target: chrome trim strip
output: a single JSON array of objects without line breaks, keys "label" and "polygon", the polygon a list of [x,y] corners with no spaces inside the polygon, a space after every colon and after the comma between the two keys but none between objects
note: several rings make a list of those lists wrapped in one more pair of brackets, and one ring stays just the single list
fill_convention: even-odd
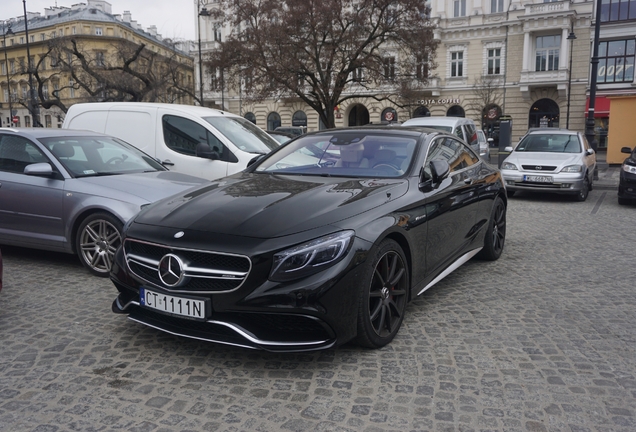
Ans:
[{"label": "chrome trim strip", "polygon": [[[328,340],[309,342],[279,342],[267,341],[259,339],[240,327],[236,325],[214,320],[207,320],[206,323],[224,326],[235,332],[242,337],[253,343],[258,345],[269,346],[292,347],[308,347],[317,346],[328,342]],[[226,344],[229,345],[250,348],[254,349],[256,347],[232,343],[209,338],[203,338],[166,330],[162,328],[133,317],[129,316],[127,317],[131,320],[168,333],[175,335],[199,340]],[[328,348],[333,345],[333,343],[325,347]]]},{"label": "chrome trim strip", "polygon": [[457,260],[447,268],[439,275],[419,292],[417,295],[418,296],[433,286],[469,260],[480,251],[484,247],[480,247],[469,252],[465,254]]}]

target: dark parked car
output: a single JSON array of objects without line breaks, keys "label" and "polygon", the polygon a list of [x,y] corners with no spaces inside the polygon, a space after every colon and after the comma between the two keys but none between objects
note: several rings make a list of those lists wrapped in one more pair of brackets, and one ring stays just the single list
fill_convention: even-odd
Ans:
[{"label": "dark parked car", "polygon": [[498,259],[504,247],[506,228],[506,191],[499,171],[478,157],[460,138],[437,130],[400,127],[369,127],[322,131],[302,136],[256,161],[244,171],[146,207],[125,228],[122,248],[117,253],[110,277],[119,291],[112,308],[137,322],[174,334],[232,345],[276,351],[297,351],[323,349],[354,340],[362,346],[378,348],[390,343],[400,328],[408,303],[475,255],[488,260]]},{"label": "dark parked car", "polygon": [[141,151],[113,137],[92,132],[55,129],[32,128],[28,129],[0,129],[0,244],[4,244],[77,254],[84,265],[95,275],[108,276],[115,251],[120,244],[123,224],[140,210],[142,206],[206,182],[204,179],[167,171],[160,163]]},{"label": "dark parked car", "polygon": [[2,255],[0,250],[0,292],[2,289],[2,278],[3,272]]},{"label": "dark parked car", "polygon": [[636,147],[633,149],[624,146],[621,150],[622,153],[628,153],[629,155],[624,161],[621,168],[620,174],[618,194],[618,202],[622,205],[628,204],[631,202],[636,202]]}]

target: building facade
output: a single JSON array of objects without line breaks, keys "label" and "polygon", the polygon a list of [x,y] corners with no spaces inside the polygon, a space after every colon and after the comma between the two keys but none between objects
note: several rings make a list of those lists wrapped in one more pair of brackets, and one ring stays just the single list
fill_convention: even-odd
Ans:
[{"label": "building facade", "polygon": [[[111,4],[103,0],[90,0],[70,7],[52,7],[45,9],[45,14],[27,12],[26,27],[24,16],[0,22],[2,33],[0,59],[0,114],[2,126],[30,127],[38,124],[32,117],[34,112],[39,114],[39,124],[45,127],[61,127],[66,109],[74,103],[107,100],[129,100],[135,97],[164,102],[192,104],[194,87],[194,62],[187,52],[169,40],[165,40],[157,33],[155,25],[144,31],[127,10],[123,15],[112,14]],[[126,76],[126,72],[118,72],[108,67],[129,54],[133,55],[136,48],[143,44],[145,49],[131,69],[140,73],[152,68],[176,76],[172,82],[156,81],[152,90],[142,88],[137,97],[134,92],[139,89],[121,77]],[[88,79],[89,71],[105,79]],[[90,65],[82,69],[80,56]],[[29,109],[35,101],[36,110]],[[113,84],[118,78],[122,82]],[[120,87],[118,95],[116,85]]]},{"label": "building facade", "polygon": [[[517,139],[531,126],[567,127],[583,131],[585,127],[585,107],[588,84],[592,30],[593,2],[580,0],[545,3],[537,0],[527,3],[516,0],[431,0],[431,18],[436,26],[436,38],[439,42],[436,57],[437,68],[431,71],[427,90],[420,100],[398,106],[361,97],[336,108],[336,126],[385,121],[403,121],[416,116],[441,115],[465,116],[471,118],[491,136],[497,138],[499,117],[503,115],[512,118],[513,140]],[[224,108],[249,118],[265,129],[272,129],[278,125],[306,126],[310,130],[321,129],[318,115],[302,103],[287,103],[272,100],[257,104],[246,104],[239,93],[218,89],[219,71],[204,71],[204,98],[207,104]],[[207,17],[199,15],[196,22],[200,26],[203,53],[213,49],[229,30],[220,23],[215,23]]]}]

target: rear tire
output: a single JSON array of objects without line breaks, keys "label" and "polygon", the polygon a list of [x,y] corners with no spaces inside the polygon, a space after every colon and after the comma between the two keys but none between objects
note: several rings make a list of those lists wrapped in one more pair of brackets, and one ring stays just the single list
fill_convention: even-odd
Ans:
[{"label": "rear tire", "polygon": [[109,275],[116,250],[121,244],[121,235],[123,228],[123,224],[116,218],[110,214],[103,212],[99,212],[90,215],[83,220],[78,229],[76,237],[76,251],[83,265],[92,273],[97,276],[106,277]]},{"label": "rear tire", "polygon": [[498,259],[501,255],[504,249],[506,232],[506,205],[500,197],[497,197],[493,205],[490,218],[484,240],[484,245],[482,249],[477,255],[477,257],[484,260],[493,261]]},{"label": "rear tire", "polygon": [[409,270],[405,256],[398,243],[390,239],[386,239],[382,242],[377,250],[365,264],[366,268],[362,280],[362,285],[358,311],[358,319],[356,344],[370,348],[380,348],[391,342],[399,330],[404,318],[409,292]]}]

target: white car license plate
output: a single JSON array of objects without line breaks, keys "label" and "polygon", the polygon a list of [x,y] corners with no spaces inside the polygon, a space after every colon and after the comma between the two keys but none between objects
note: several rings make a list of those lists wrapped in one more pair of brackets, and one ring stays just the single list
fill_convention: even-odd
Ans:
[{"label": "white car license plate", "polygon": [[140,288],[140,305],[163,312],[176,315],[199,319],[206,319],[206,301],[169,295],[152,291],[144,288]]},{"label": "white car license plate", "polygon": [[550,176],[543,176],[529,175],[525,175],[524,177],[524,181],[527,182],[549,183],[553,183],[553,178]]}]

